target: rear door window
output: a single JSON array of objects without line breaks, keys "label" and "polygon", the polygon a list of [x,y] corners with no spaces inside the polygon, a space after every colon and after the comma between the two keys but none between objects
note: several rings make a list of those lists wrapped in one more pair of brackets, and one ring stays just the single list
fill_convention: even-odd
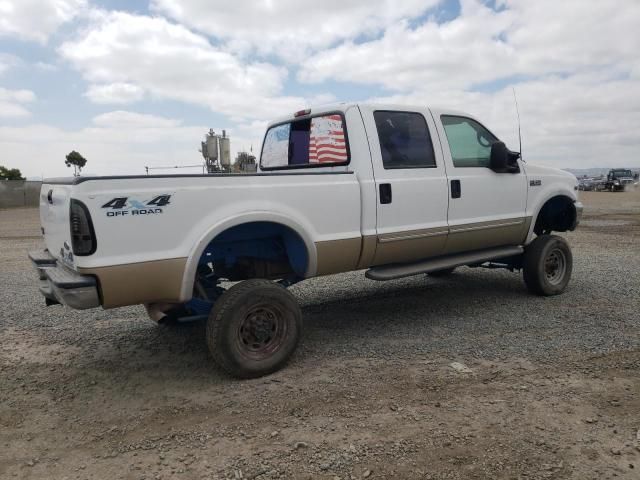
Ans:
[{"label": "rear door window", "polygon": [[336,113],[297,120],[271,127],[266,134],[263,146],[260,165],[262,169],[304,168],[305,167],[343,165],[349,164],[349,155],[344,120],[341,114]]},{"label": "rear door window", "polygon": [[425,118],[420,113],[410,112],[388,111],[375,111],[374,115],[381,151],[384,169],[429,168],[435,168],[436,164],[432,141]]}]

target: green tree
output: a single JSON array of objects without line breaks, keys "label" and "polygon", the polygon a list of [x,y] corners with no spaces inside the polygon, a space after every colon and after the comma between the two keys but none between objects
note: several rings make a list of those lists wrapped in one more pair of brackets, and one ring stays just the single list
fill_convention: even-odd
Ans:
[{"label": "green tree", "polygon": [[0,180],[24,180],[19,169],[10,169],[0,165]]},{"label": "green tree", "polygon": [[79,176],[82,168],[86,165],[87,161],[81,154],[74,150],[67,155],[66,156],[65,165],[68,167],[74,166],[74,176]]}]

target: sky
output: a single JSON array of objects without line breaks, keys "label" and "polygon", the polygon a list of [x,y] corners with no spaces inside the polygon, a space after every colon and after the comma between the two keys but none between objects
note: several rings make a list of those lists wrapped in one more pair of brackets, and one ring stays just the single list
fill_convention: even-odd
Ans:
[{"label": "sky", "polygon": [[[71,175],[63,157],[75,149],[89,160],[83,174],[144,174],[144,166],[159,167],[202,163],[199,146],[209,128],[228,131],[233,152],[252,149],[258,154],[267,122],[310,106],[343,101],[362,101],[456,108],[476,116],[513,149],[518,149],[514,88],[520,111],[524,160],[561,168],[640,167],[640,0],[376,0],[233,0],[0,0],[0,165],[19,169],[29,178]],[[184,168],[181,173],[197,173]]]}]

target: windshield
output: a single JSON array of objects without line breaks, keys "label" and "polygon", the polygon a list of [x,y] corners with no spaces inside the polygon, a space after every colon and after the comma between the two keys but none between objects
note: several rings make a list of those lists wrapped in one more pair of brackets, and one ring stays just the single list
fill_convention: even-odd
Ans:
[{"label": "windshield", "polygon": [[631,177],[633,176],[631,171],[629,170],[613,170],[613,176],[618,177]]}]

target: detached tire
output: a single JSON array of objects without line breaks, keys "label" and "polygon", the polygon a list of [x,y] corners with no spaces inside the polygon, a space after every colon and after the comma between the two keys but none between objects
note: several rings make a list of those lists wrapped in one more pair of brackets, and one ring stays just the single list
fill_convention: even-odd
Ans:
[{"label": "detached tire", "polygon": [[294,297],[282,286],[267,280],[252,279],[244,281],[231,287],[218,299],[209,316],[206,327],[206,338],[208,347],[215,361],[225,372],[234,377],[243,379],[260,377],[278,370],[284,366],[296,348],[300,337],[302,326],[302,314]]},{"label": "detached tire", "polygon": [[572,253],[568,244],[563,238],[553,235],[541,235],[528,245],[525,250],[523,265],[523,275],[526,286],[532,293],[543,296],[560,295],[565,289],[571,277],[572,271]]}]

